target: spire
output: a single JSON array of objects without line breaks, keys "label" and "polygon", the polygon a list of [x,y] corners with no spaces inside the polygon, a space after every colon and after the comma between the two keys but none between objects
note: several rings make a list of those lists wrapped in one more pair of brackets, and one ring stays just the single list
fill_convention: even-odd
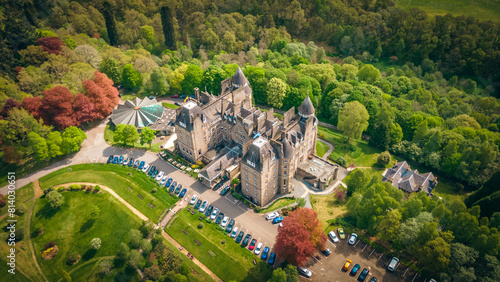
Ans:
[{"label": "spire", "polygon": [[240,87],[243,87],[248,85],[248,81],[239,66],[231,80],[233,88],[236,89]]},{"label": "spire", "polygon": [[307,96],[302,103],[298,109],[298,112],[301,117],[307,118],[315,115],[315,110],[311,100],[309,96],[309,90]]}]

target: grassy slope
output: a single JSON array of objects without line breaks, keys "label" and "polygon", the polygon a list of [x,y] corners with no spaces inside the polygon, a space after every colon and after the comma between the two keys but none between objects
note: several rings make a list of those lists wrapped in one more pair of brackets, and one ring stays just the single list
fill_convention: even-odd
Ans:
[{"label": "grassy slope", "polygon": [[163,106],[167,108],[174,109],[174,110],[178,108],[180,106],[174,105],[176,104],[166,103],[162,103]]},{"label": "grassy slope", "polygon": [[407,10],[411,8],[417,7],[427,12],[431,15],[443,15],[447,13],[451,13],[455,16],[462,15],[475,17],[481,20],[490,20],[498,22],[500,21],[500,1],[494,0],[476,0],[472,1],[464,0],[397,0],[396,2],[398,7]]},{"label": "grassy slope", "polygon": [[284,198],[285,199],[280,199],[276,201],[270,206],[266,209],[261,210],[260,213],[267,213],[281,208],[292,204],[296,202],[295,201],[294,199]]},{"label": "grassy slope", "polygon": [[[82,191],[62,192],[66,202],[56,211],[52,209],[45,198],[37,199],[32,221],[33,225],[40,223],[46,228],[43,234],[33,239],[37,259],[42,269],[49,280],[54,281],[61,277],[60,270],[70,271],[80,265],[94,258],[105,256],[113,256],[118,252],[120,243],[125,241],[130,230],[138,228],[141,222],[136,216],[115,198],[108,193],[90,194]],[[59,252],[53,260],[46,261],[42,259],[40,255],[45,244],[53,240],[59,248]],[[67,266],[66,261],[71,252],[78,252],[82,257],[79,263],[73,266]],[[99,218],[95,221],[91,220],[89,208],[94,205],[98,206],[101,210]],[[102,242],[101,248],[95,251],[90,248],[90,241],[94,238],[100,238]]]},{"label": "grassy slope", "polygon": [[327,144],[318,140],[316,144],[316,153],[319,157],[323,157],[325,153],[329,150],[330,146]]},{"label": "grassy slope", "polygon": [[[199,219],[199,212],[192,215],[186,210],[183,210],[178,216],[170,227],[166,231],[197,258],[209,268],[224,281],[234,280],[239,281],[267,281],[270,277],[272,273],[272,268],[248,250],[243,248],[232,239],[215,228],[215,224],[209,224],[204,221],[205,227],[202,229],[198,229]],[[202,243],[199,247],[193,240],[196,239]],[[256,265],[252,264],[254,259],[259,263]],[[209,251],[214,253],[215,257],[210,256]],[[182,228],[187,231],[187,235],[182,232]],[[226,244],[221,244],[222,239],[226,241]]]},{"label": "grassy slope", "polygon": [[[54,185],[72,182],[88,182],[100,184],[109,187],[129,203],[142,213],[155,222],[162,211],[168,208],[177,201],[160,187],[152,180],[143,173],[131,168],[122,166],[109,164],[97,165],[82,164],[73,166],[59,170],[40,179],[40,184],[43,190]],[[151,192],[153,187],[158,187],[158,191],[152,195]],[[153,209],[147,205],[151,203],[156,207]],[[130,187],[134,190],[131,193],[126,187]],[[144,197],[142,200],[136,195],[140,194]]]}]

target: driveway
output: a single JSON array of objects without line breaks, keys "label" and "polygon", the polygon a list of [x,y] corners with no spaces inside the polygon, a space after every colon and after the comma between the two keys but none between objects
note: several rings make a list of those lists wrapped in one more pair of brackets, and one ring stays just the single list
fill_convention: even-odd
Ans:
[{"label": "driveway", "polygon": [[[376,277],[380,281],[398,282],[403,281],[423,282],[425,279],[404,265],[399,264],[395,272],[388,271],[387,267],[392,257],[387,256],[376,250],[358,239],[354,247],[350,245],[346,242],[350,234],[345,234],[346,238],[337,243],[333,243],[329,238],[326,245],[332,252],[331,256],[325,257],[321,255],[322,259],[319,261],[313,258],[310,259],[307,266],[313,273],[311,280],[301,276],[300,281],[310,280],[315,281],[355,281],[364,268],[368,268],[369,274],[365,281],[369,281],[372,277]],[[355,264],[360,264],[361,267],[356,276],[350,276],[349,273]],[[347,259],[351,259],[352,263],[348,272],[342,271],[342,267]]]}]

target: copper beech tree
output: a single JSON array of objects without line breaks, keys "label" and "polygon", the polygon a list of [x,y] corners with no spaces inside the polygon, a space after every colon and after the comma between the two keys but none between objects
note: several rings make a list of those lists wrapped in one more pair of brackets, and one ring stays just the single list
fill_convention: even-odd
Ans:
[{"label": "copper beech tree", "polygon": [[318,250],[324,250],[326,245],[327,238],[323,231],[321,222],[318,220],[316,212],[309,208],[298,208],[282,221],[283,226],[278,228],[278,234],[275,246],[275,251],[278,257],[282,258],[294,265],[301,266],[308,260],[308,258]]}]

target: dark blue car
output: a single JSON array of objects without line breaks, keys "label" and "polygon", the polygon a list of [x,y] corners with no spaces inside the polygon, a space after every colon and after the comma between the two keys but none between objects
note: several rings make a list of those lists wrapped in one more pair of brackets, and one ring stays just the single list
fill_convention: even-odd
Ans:
[{"label": "dark blue car", "polygon": [[350,272],[351,277],[352,276],[356,276],[357,273],[360,268],[360,265],[359,264],[355,264],[355,265]]},{"label": "dark blue car", "polygon": [[171,185],[169,190],[170,192],[174,192],[177,185],[177,184],[174,180],[173,183]]},{"label": "dark blue car", "polygon": [[139,165],[138,169],[141,170],[144,168],[145,162],[146,161],[141,161]]},{"label": "dark blue car", "polygon": [[261,258],[261,259],[265,261],[268,257],[269,251],[270,250],[269,247],[265,247],[262,253]]},{"label": "dark blue car", "polygon": [[124,159],[123,155],[122,157],[121,155],[119,158],[119,164],[122,164]]},{"label": "dark blue car", "polygon": [[113,155],[109,156],[108,161],[107,159],[107,164],[111,163],[113,160]]},{"label": "dark blue car", "polygon": [[181,189],[183,190],[181,191],[179,197],[182,198],[184,197],[187,191],[186,187],[185,189]]},{"label": "dark blue car", "polygon": [[117,164],[119,159],[118,158],[116,155],[113,160],[113,164]]},{"label": "dark blue car", "polygon": [[167,188],[171,186],[173,179],[172,178],[168,178],[167,182],[165,183],[165,187],[167,187]]},{"label": "dark blue car", "polygon": [[276,256],[275,253],[271,253],[269,257],[268,264],[273,265],[275,261]]},{"label": "dark blue car", "polygon": [[131,157],[128,163],[128,166],[131,167],[132,167],[134,163],[134,159],[132,158]]},{"label": "dark blue car", "polygon": [[281,223],[283,221],[283,217],[281,216],[279,217],[274,218],[272,223],[274,224]]}]

